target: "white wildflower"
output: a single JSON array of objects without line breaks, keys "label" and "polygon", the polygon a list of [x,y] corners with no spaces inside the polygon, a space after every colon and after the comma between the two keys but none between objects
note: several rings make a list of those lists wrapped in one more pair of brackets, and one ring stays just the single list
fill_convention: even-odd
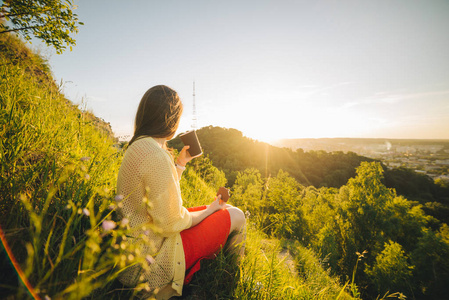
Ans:
[{"label": "white wildflower", "polygon": [[115,196],[114,200],[117,202],[121,202],[124,198],[124,196],[120,194],[119,194]]},{"label": "white wildflower", "polygon": [[121,226],[125,226],[129,224],[129,219],[127,218],[123,218],[121,221]]},{"label": "white wildflower", "polygon": [[113,221],[109,220],[105,220],[104,222],[103,220],[102,227],[106,232],[111,230],[115,228],[116,227],[116,223]]},{"label": "white wildflower", "polygon": [[85,216],[90,216],[90,213],[88,209],[87,208],[83,208],[82,211]]}]

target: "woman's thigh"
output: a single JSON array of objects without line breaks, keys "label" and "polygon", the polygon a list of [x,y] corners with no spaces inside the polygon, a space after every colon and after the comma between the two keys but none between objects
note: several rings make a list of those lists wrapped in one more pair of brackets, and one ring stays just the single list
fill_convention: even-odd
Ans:
[{"label": "woman's thigh", "polygon": [[221,210],[211,215],[195,226],[181,232],[186,261],[186,268],[187,270],[198,261],[204,258],[213,258],[225,244],[229,235],[231,227],[231,220],[230,213],[226,210]]}]

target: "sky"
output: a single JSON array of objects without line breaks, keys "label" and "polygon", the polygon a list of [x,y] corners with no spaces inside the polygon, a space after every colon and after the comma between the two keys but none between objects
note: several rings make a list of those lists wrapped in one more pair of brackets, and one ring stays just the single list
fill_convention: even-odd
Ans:
[{"label": "sky", "polygon": [[210,125],[238,129],[246,136],[268,142],[283,138],[358,137],[371,138],[422,138],[449,139],[449,0],[308,1],[294,0],[198,1],[149,1],[81,0],[74,2],[79,20],[85,24],[74,37],[77,45],[59,56],[44,46],[37,46],[47,56],[56,80],[62,82],[65,95],[71,100],[110,123],[116,135],[128,140],[132,136],[134,118],[139,101],[147,89],[158,84],[168,85],[179,93],[184,105],[184,112],[178,133],[191,129],[193,108],[192,88],[195,81],[198,127]]}]

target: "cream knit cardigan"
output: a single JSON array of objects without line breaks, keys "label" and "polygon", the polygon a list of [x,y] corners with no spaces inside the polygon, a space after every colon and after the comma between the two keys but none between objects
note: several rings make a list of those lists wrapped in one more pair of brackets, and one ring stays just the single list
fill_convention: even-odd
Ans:
[{"label": "cream knit cardigan", "polygon": [[167,299],[173,296],[181,296],[185,273],[185,262],[184,251],[180,231],[191,227],[192,221],[191,215],[182,205],[178,174],[171,155],[167,150],[161,148],[159,144],[150,136],[136,141],[127,149],[119,171],[117,186],[117,193],[124,196],[119,212],[121,216],[129,219],[129,224],[133,231],[132,236],[129,240],[131,244],[136,243],[141,244],[141,255],[150,259],[150,269],[146,270],[137,265],[126,270],[119,279],[126,285],[131,286],[141,282],[148,282],[152,291],[157,291],[156,298],[161,299]]}]

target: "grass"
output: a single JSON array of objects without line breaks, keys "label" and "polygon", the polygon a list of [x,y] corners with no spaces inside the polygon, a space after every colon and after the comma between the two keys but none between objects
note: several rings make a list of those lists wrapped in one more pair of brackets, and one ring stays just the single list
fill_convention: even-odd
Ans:
[{"label": "grass", "polygon": [[[109,280],[115,276],[108,273],[118,263],[109,246],[115,242],[116,236],[104,235],[99,228],[104,220],[112,217],[112,211],[108,209],[114,196],[115,180],[122,154],[113,147],[115,141],[106,133],[98,128],[89,115],[67,101],[46,72],[46,68],[38,66],[44,62],[32,56],[14,37],[1,35],[0,46],[3,50],[9,46],[9,51],[2,51],[0,70],[1,83],[0,88],[0,153],[1,171],[0,204],[1,224],[5,238],[12,250],[15,258],[22,267],[25,276],[32,285],[36,293],[42,296],[51,295],[57,298],[83,297],[103,285],[97,278],[103,277]],[[23,287],[3,286],[2,288],[16,293],[18,298],[26,296]],[[17,55],[13,56],[15,48]]]},{"label": "grass", "polygon": [[[105,125],[88,112],[83,111],[65,99],[52,79],[45,61],[31,53],[17,38],[1,34],[0,39],[0,138],[0,224],[3,231],[2,237],[22,272],[24,280],[20,280],[13,272],[3,249],[0,261],[2,270],[8,270],[0,284],[0,297],[10,299],[24,299],[34,297],[57,299],[130,299],[146,288],[144,283],[132,289],[124,287],[115,279],[128,265],[145,264],[138,248],[130,248],[125,239],[130,229],[116,218],[115,208],[121,204],[115,200],[115,183],[123,152],[114,146],[116,142]],[[185,287],[183,299],[315,299],[350,298],[346,291],[319,266],[310,250],[294,246],[288,248],[301,263],[295,263],[296,272],[292,272],[279,254],[284,248],[279,241],[266,236],[248,218],[246,254],[238,265],[234,256],[221,252],[215,260],[206,261],[189,286]],[[181,182],[185,206],[196,206],[210,203],[215,193],[214,183],[208,182],[192,168],[188,168]],[[105,224],[115,224],[115,229],[106,229]],[[24,282],[29,282],[31,288],[25,287]]]}]

